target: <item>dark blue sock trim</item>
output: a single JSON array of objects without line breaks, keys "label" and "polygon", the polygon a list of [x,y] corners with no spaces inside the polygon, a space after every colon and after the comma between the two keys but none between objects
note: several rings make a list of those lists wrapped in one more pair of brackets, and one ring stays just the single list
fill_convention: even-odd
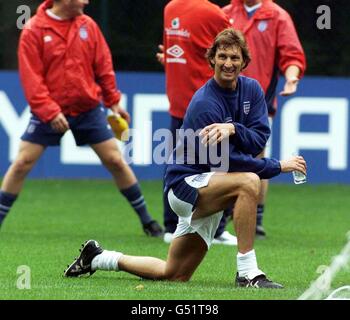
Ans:
[{"label": "dark blue sock trim", "polygon": [[17,198],[17,195],[5,192],[0,190],[0,226],[6,217],[10,210],[13,204]]},{"label": "dark blue sock trim", "polygon": [[3,206],[11,207],[15,201],[17,199],[18,195],[13,194],[2,191],[0,191],[0,204],[5,205]]},{"label": "dark blue sock trim", "polygon": [[120,190],[122,194],[126,197],[130,204],[134,209],[138,215],[140,219],[142,224],[146,224],[152,221],[152,219],[147,210],[146,204],[143,197],[140,187],[138,183],[136,183],[130,187],[126,189]]},{"label": "dark blue sock trim", "polygon": [[138,183],[137,183],[126,189],[120,190],[123,195],[130,201],[134,201],[138,199],[142,195],[140,187]]}]

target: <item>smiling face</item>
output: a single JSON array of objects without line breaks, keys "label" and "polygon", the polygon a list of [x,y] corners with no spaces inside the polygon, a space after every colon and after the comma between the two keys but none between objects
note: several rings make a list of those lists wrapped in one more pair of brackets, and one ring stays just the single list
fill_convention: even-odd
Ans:
[{"label": "smiling face", "polygon": [[215,55],[210,61],[215,70],[214,78],[219,85],[224,88],[228,88],[235,89],[237,81],[237,78],[242,69],[244,68],[245,64],[243,60],[241,48],[233,45],[231,46],[221,46],[217,48]]},{"label": "smiling face", "polygon": [[235,30],[232,28],[228,28],[219,33],[216,37],[211,47],[207,50],[206,57],[210,65],[214,70],[214,79],[221,87],[225,88],[236,89],[237,79],[241,71],[248,66],[251,60],[249,50],[243,34],[239,31]]}]

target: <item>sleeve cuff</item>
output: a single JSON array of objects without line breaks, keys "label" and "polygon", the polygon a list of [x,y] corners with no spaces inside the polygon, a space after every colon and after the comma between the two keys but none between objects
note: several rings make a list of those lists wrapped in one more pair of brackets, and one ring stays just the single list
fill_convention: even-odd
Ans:
[{"label": "sleeve cuff", "polygon": [[111,98],[107,99],[104,100],[104,105],[107,107],[105,108],[109,108],[114,105],[120,102],[121,98],[121,92],[118,90]]}]

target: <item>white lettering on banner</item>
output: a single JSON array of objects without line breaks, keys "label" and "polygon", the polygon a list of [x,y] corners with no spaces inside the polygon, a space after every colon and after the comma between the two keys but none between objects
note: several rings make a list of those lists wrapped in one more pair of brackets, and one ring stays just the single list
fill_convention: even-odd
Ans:
[{"label": "white lettering on banner", "polygon": [[133,163],[136,165],[148,165],[152,163],[152,112],[166,112],[169,108],[169,102],[165,94],[137,94],[134,96],[133,111],[133,127],[135,130],[133,137]]},{"label": "white lettering on banner", "polygon": [[[98,157],[94,152],[89,146],[76,146],[75,141],[73,135],[71,131],[68,131],[63,137],[61,141],[61,150],[60,159],[63,164],[68,164],[91,165],[97,165],[101,163]],[[120,105],[123,109],[127,109],[127,96],[123,94],[121,100]],[[118,140],[116,140],[121,151],[123,153],[124,144]]]},{"label": "white lettering on banner", "polygon": [[18,115],[14,107],[4,91],[0,91],[0,106],[1,110],[0,115],[0,123],[9,137],[9,161],[12,162],[15,158],[17,154],[21,135],[23,134],[27,127],[29,122],[30,116],[30,110],[28,106],[24,109],[21,115]]},{"label": "white lettering on banner", "polygon": [[[301,149],[312,150],[328,150],[328,166],[330,170],[347,170],[348,126],[348,100],[345,98],[292,98],[285,103],[282,108],[281,121],[281,158],[284,159],[290,157],[292,153],[297,152]],[[302,115],[327,115],[329,120],[329,131],[325,133],[300,132],[300,119]]]}]

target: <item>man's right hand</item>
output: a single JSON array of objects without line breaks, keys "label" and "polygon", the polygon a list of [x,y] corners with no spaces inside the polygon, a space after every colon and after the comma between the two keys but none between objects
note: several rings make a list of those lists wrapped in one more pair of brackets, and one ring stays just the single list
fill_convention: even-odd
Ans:
[{"label": "man's right hand", "polygon": [[52,129],[58,132],[63,133],[70,129],[69,126],[69,124],[66,118],[63,113],[60,113],[50,122]]},{"label": "man's right hand", "polygon": [[209,125],[204,128],[199,132],[199,136],[202,138],[201,143],[203,143],[205,146],[210,145],[215,145],[222,142],[224,139],[229,137],[230,136],[235,134],[235,127],[233,123],[216,123]]},{"label": "man's right hand", "polygon": [[306,162],[302,156],[294,156],[287,160],[281,160],[280,162],[281,168],[281,172],[285,172],[283,173],[289,172],[296,171],[294,170],[301,172],[306,175],[306,171],[307,165],[306,167]]}]

